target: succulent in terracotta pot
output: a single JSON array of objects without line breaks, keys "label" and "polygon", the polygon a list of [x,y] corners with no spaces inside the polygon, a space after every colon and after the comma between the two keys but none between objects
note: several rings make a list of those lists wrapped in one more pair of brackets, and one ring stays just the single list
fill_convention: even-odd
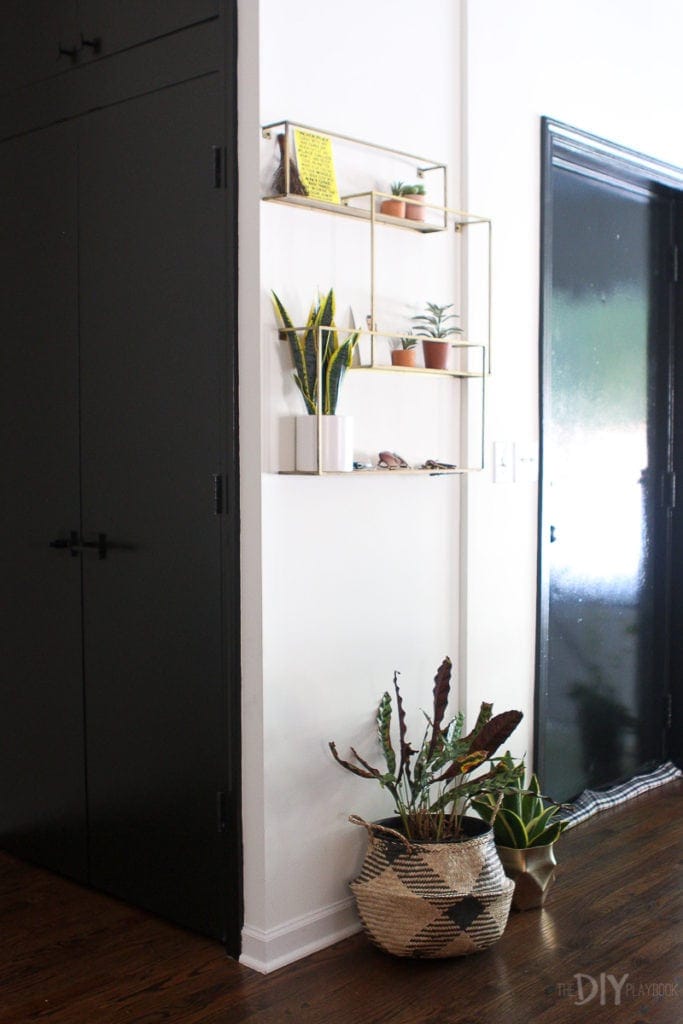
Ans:
[{"label": "succulent in terracotta pot", "polygon": [[398,347],[391,350],[391,357],[392,365],[406,367],[415,367],[416,363],[417,343],[417,339],[414,335],[408,334],[398,338]]},{"label": "succulent in terracotta pot", "polygon": [[412,318],[417,334],[422,337],[425,362],[425,368],[447,370],[450,352],[450,343],[448,339],[457,334],[462,334],[462,329],[453,322],[458,319],[458,314],[448,312],[453,308],[453,304],[440,305],[428,301],[426,305],[426,311]]},{"label": "succulent in terracotta pot", "polygon": [[417,221],[424,221],[426,217],[426,209],[424,205],[426,192],[425,186],[420,184],[404,187],[403,194],[406,198],[406,206],[405,217],[410,220]]},{"label": "succulent in terracotta pot", "polygon": [[391,182],[390,190],[393,198],[383,200],[380,205],[380,213],[389,216],[401,218],[405,217],[406,213],[406,203],[403,198],[405,185],[400,181]]}]

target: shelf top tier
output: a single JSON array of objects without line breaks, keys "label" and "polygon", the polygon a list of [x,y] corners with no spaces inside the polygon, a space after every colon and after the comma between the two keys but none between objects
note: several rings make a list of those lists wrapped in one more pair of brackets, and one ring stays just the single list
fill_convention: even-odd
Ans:
[{"label": "shelf top tier", "polygon": [[[332,212],[339,212],[335,207],[342,206],[348,217],[349,199],[371,192],[389,193],[396,184],[405,189],[417,187],[428,194],[428,201],[439,207],[447,207],[447,168],[444,163],[414,154],[288,120],[282,120],[262,127],[262,190],[264,198],[291,202],[296,205]],[[308,203],[299,201],[308,198]]]},{"label": "shelf top tier", "polygon": [[438,161],[433,161],[428,158],[389,147],[383,146],[343,134],[302,124],[291,120],[286,119],[263,126],[261,130],[263,138],[270,139],[279,134],[288,134],[290,129],[296,129],[331,138],[355,147],[358,147],[397,158],[407,163],[416,164],[416,171],[440,170],[445,171],[448,166]]},{"label": "shelf top tier", "polygon": [[[338,204],[290,193],[277,194],[263,197],[264,201],[294,206],[391,226],[401,229],[424,233],[444,232],[453,226],[457,230],[470,225],[491,223],[490,218],[435,204],[424,204],[427,210],[431,210],[438,214],[440,219],[439,223],[415,220],[383,214],[378,210],[378,202],[391,197],[389,194],[372,190],[341,196]],[[352,205],[356,203],[360,204],[364,199],[367,205]]]}]

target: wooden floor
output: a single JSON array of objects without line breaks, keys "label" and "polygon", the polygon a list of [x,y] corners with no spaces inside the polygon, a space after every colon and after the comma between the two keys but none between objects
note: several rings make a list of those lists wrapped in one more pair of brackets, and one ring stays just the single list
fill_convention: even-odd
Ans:
[{"label": "wooden floor", "polygon": [[0,1023],[17,1024],[34,1021],[52,1024],[408,1024],[572,1024],[583,1021],[628,1024],[681,1024],[683,1020],[683,923],[681,887],[683,783],[676,782],[591,819],[563,837],[557,853],[560,864],[556,886],[545,910],[513,914],[501,942],[480,955],[448,961],[403,961],[383,955],[359,935],[264,978],[226,958],[217,944],[184,932],[143,913],[0,854]]}]

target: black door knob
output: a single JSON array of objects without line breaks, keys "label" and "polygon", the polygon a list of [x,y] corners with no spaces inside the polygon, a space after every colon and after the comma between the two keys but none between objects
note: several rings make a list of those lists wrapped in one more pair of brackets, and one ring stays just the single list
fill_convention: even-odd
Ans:
[{"label": "black door knob", "polygon": [[68,549],[73,557],[76,557],[78,552],[78,531],[70,531],[68,538],[59,537],[49,542],[49,547],[57,549]]},{"label": "black door knob", "polygon": [[96,36],[91,39],[85,39],[81,31],[81,48],[86,47],[91,48],[94,54],[100,54],[102,42],[101,38]]}]

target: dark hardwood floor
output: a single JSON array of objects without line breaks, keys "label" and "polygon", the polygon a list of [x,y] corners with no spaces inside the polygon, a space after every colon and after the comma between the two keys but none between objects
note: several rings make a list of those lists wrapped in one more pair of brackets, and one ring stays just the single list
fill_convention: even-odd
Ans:
[{"label": "dark hardwood floor", "polygon": [[404,961],[381,954],[361,934],[265,977],[228,960],[219,945],[53,875],[0,854],[0,1024],[163,1024],[508,1024],[596,1022],[679,1024],[683,1019],[683,912],[681,888],[683,782],[676,782],[591,819],[564,836],[558,848],[559,869],[556,884],[544,910],[513,914],[501,941],[483,954],[449,961]]}]

